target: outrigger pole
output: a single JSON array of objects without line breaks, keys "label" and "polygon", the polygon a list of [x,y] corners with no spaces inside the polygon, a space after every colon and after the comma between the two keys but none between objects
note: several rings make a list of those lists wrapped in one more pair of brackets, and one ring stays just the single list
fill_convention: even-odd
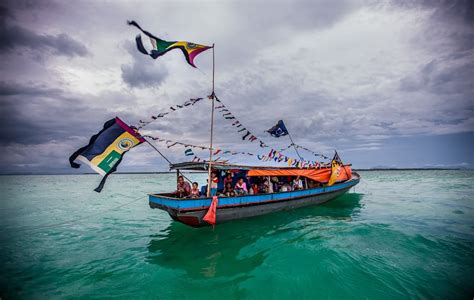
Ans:
[{"label": "outrigger pole", "polygon": [[209,98],[212,102],[211,118],[210,137],[210,150],[208,172],[207,198],[211,196],[211,179],[212,181],[211,174],[212,161],[213,149],[213,131],[214,115],[215,97],[215,93],[214,89],[215,83],[215,45],[213,42],[212,51],[212,92]]},{"label": "outrigger pole", "polygon": [[[172,162],[165,156],[151,143],[146,139],[144,137],[144,139],[156,152],[162,156],[162,158],[166,160],[169,164],[170,165],[172,165]],[[183,174],[181,173],[182,176],[191,183],[193,182]]]}]

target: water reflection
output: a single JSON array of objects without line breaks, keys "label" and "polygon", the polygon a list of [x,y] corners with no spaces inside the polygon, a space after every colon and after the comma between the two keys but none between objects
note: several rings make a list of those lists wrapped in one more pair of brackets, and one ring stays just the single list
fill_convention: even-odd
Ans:
[{"label": "water reflection", "polygon": [[273,235],[279,235],[288,231],[298,233],[300,228],[310,223],[317,231],[317,224],[326,220],[333,220],[350,221],[362,208],[360,202],[362,194],[351,193],[342,196],[325,205],[304,208],[270,214],[258,217],[240,220],[222,224],[216,227],[192,228],[177,222],[173,222],[164,230],[151,236],[148,247],[149,253],[146,259],[149,263],[159,265],[166,268],[183,270],[191,278],[231,277],[239,275],[239,281],[248,277],[251,271],[263,264],[266,258],[275,245],[260,239]]}]

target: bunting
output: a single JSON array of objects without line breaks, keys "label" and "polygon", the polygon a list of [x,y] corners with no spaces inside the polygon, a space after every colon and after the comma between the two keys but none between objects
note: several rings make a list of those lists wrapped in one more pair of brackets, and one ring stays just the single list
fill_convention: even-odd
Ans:
[{"label": "bunting", "polygon": [[139,124],[137,126],[138,129],[141,129],[156,120],[164,117],[171,113],[184,108],[186,107],[193,106],[200,101],[204,99],[202,98],[197,98],[193,99],[190,99],[179,105],[170,106],[168,110],[164,112],[160,113],[156,115],[152,115],[149,120],[143,121],[144,120],[139,120]]},{"label": "bunting", "polygon": [[290,148],[294,146],[295,147],[299,149],[301,149],[307,151],[311,153],[315,156],[320,157],[324,159],[328,159],[330,158],[324,155],[311,150],[305,147],[301,146],[297,144],[291,143],[293,144],[289,144],[287,147],[280,149],[280,151],[284,151],[289,149]]},{"label": "bunting", "polygon": [[[250,142],[257,142],[261,148],[270,148],[270,153],[267,155],[258,155],[249,152],[225,150],[218,148],[213,148],[213,155],[242,155],[253,156],[262,161],[272,161],[280,163],[284,162],[293,167],[304,168],[317,168],[321,167],[321,163],[317,161],[310,161],[299,159],[291,158],[283,154],[283,151],[292,146],[291,144],[286,148],[278,150],[271,148],[243,125],[232,113],[216,95],[215,99],[219,104],[214,108],[221,114],[224,119],[231,121],[231,125],[242,135],[242,140],[246,140]],[[191,99],[180,105],[171,106],[168,111],[150,117],[150,120],[146,121],[140,120],[139,124],[140,129],[159,118],[162,118],[173,112],[188,106],[192,106],[204,98],[197,98],[195,99]],[[177,146],[182,146],[191,149],[210,150],[210,148],[208,147],[179,142],[150,135],[144,135],[147,137],[155,141],[165,143],[167,148],[171,148]],[[193,160],[197,162],[199,158],[195,156]],[[189,155],[185,152],[185,156],[193,156],[194,153]],[[305,148],[303,149],[310,151],[309,149]],[[321,155],[321,157],[326,158],[325,156]],[[298,147],[304,148],[303,147],[295,145]]]}]

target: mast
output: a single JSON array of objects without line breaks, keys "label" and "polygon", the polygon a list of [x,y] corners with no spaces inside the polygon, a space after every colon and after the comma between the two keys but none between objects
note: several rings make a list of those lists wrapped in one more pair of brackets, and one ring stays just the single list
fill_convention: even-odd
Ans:
[{"label": "mast", "polygon": [[210,96],[208,97],[210,98],[212,102],[211,117],[210,138],[210,149],[208,171],[208,180],[207,193],[207,197],[211,197],[211,179],[212,181],[211,174],[212,165],[213,145],[213,131],[214,117],[215,97],[215,93],[214,89],[215,83],[215,51],[215,44],[213,44],[212,49],[212,82],[212,92]]}]

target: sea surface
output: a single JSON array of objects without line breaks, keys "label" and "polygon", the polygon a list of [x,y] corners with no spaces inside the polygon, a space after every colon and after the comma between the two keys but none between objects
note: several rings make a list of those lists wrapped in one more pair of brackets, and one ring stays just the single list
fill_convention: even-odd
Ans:
[{"label": "sea surface", "polygon": [[[206,228],[191,228],[173,221],[164,211],[149,208],[146,193],[170,191],[175,188],[175,176],[171,174],[113,174],[101,194],[93,192],[100,179],[98,175],[72,175],[0,176],[0,299],[73,299],[80,298],[223,299],[401,299],[411,298],[474,299],[474,171],[361,171],[362,182],[348,193],[325,205],[276,213]],[[189,176],[202,183],[205,179],[204,173]]]}]

